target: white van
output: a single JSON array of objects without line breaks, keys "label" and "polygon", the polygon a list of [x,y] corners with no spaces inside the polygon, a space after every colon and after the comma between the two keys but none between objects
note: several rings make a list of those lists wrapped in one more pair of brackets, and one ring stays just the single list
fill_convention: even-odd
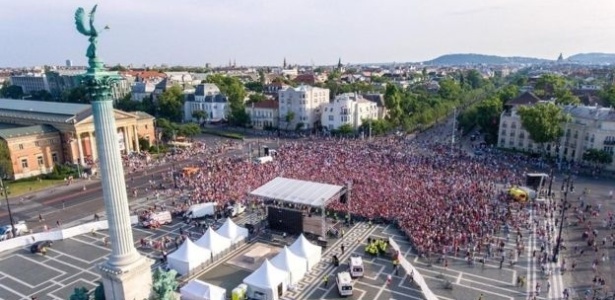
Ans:
[{"label": "white van", "polygon": [[142,226],[147,228],[155,226],[163,225],[172,223],[172,216],[170,212],[171,211],[162,211],[160,212],[154,212],[147,216],[145,220],[141,222]]},{"label": "white van", "polygon": [[338,289],[339,294],[342,296],[352,296],[353,292],[352,280],[350,274],[347,272],[339,272],[336,277],[336,282]]},{"label": "white van", "polygon": [[268,163],[273,161],[273,157],[271,156],[264,156],[262,157],[256,158],[254,161],[255,164],[263,164]]},{"label": "white van", "polygon": [[362,260],[362,258],[358,256],[354,257],[355,256],[351,256],[350,259],[349,267],[350,275],[354,278],[358,277],[362,277],[364,274],[364,266]]},{"label": "white van", "polygon": [[184,215],[184,217],[192,219],[201,218],[215,215],[217,203],[213,202],[208,202],[206,203],[201,203],[192,205],[186,212]]}]

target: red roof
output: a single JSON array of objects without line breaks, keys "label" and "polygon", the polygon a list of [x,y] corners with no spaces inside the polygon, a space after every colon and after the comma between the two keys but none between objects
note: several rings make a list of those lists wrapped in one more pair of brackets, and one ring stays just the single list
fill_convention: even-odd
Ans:
[{"label": "red roof", "polygon": [[271,100],[263,100],[265,101],[260,101],[253,104],[254,108],[271,109],[277,109],[279,106],[277,101]]}]

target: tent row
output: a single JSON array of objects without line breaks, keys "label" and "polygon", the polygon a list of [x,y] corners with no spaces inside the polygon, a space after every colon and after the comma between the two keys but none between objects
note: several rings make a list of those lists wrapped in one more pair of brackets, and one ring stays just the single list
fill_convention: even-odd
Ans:
[{"label": "tent row", "polygon": [[296,284],[321,260],[322,252],[322,248],[309,242],[302,234],[290,247],[284,247],[281,252],[270,260],[265,260],[261,266],[242,281],[248,286],[247,297],[267,300],[276,300],[280,298],[290,285]]},{"label": "tent row", "polygon": [[243,242],[248,236],[248,230],[235,224],[229,217],[224,223],[216,232],[210,227],[202,237],[195,242],[188,239],[175,251],[167,256],[169,268],[176,270],[179,274],[184,275],[188,274],[192,271],[218,258],[223,255],[234,245]]}]

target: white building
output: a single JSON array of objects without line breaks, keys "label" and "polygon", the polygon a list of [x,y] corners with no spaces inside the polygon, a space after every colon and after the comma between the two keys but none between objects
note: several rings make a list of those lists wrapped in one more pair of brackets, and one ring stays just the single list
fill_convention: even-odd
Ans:
[{"label": "white building", "polygon": [[279,120],[279,105],[277,101],[273,100],[265,100],[262,101],[246,105],[246,111],[250,118],[251,123],[253,127],[257,129],[274,128],[278,128]]},{"label": "white building", "polygon": [[204,111],[207,116],[205,121],[210,122],[216,122],[228,119],[229,107],[229,103],[227,97],[223,95],[215,84],[200,84],[196,86],[194,94],[189,94],[184,104],[184,120],[189,121],[200,121],[195,119],[194,119],[192,115],[194,111]]},{"label": "white building", "polygon": [[321,122],[322,126],[330,130],[334,130],[345,124],[349,124],[355,130],[362,125],[362,121],[366,119],[378,119],[378,108],[377,104],[362,97],[361,95],[353,93],[347,93],[336,96],[333,102],[325,105],[321,118]]},{"label": "white building", "polygon": [[[294,130],[295,128],[310,129],[317,127],[321,119],[322,108],[329,103],[329,98],[330,90],[326,89],[302,85],[296,88],[290,87],[282,89],[278,92],[279,106],[280,128],[285,129]],[[288,116],[294,116],[290,119],[287,119]]]},{"label": "white building", "polygon": [[31,75],[23,75],[11,76],[10,79],[11,84],[16,86],[20,86],[24,94],[30,94],[31,92],[44,90],[49,91],[50,90],[49,85],[47,78],[44,74],[35,74]]},{"label": "white building", "polygon": [[[546,146],[553,157],[558,157],[566,161],[582,162],[582,158],[585,151],[591,149],[603,150],[615,155],[615,109],[595,106],[564,106],[563,111],[571,117],[571,121],[561,125],[564,129],[564,135],[559,142],[559,146]],[[498,147],[534,152],[541,151],[540,146],[531,140],[529,134],[522,126],[520,116],[517,112],[519,105],[532,105],[538,103],[538,98],[529,93],[525,93],[505,104],[507,108],[501,115],[499,127]],[[615,171],[615,162],[605,168]]]},{"label": "white building", "polygon": [[132,87],[132,94],[131,96],[133,101],[137,101],[140,102],[144,100],[142,99],[149,98],[154,91],[156,86],[152,83],[148,82],[136,82]]}]

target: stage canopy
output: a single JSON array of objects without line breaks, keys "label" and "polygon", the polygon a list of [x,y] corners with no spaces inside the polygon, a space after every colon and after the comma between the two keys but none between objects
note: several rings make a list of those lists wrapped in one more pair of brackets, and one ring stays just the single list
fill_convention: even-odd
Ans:
[{"label": "stage canopy", "polygon": [[333,198],[336,194],[340,194],[344,187],[342,186],[319,183],[315,182],[290,179],[281,177],[277,177],[249,194],[253,196],[277,200],[291,203],[316,207],[323,207],[329,199]]}]

